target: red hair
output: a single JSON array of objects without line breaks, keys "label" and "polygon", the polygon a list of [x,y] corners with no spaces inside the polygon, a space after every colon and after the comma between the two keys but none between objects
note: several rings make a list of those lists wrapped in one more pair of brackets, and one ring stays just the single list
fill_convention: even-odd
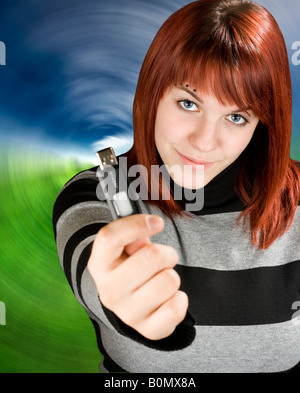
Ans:
[{"label": "red hair", "polygon": [[[133,108],[134,145],[128,153],[129,165],[137,164],[144,165],[151,174],[151,165],[159,165],[159,156],[155,146],[154,134],[156,114],[159,101],[167,90],[176,84],[188,83],[204,93],[212,91],[222,104],[236,104],[240,108],[251,108],[260,120],[252,139],[247,148],[249,152],[237,179],[237,191],[247,206],[238,218],[250,223],[252,242],[263,249],[267,248],[290,227],[300,196],[300,176],[295,161],[290,159],[290,148],[292,124],[292,95],[288,56],[283,36],[274,18],[264,7],[248,0],[199,0],[185,6],[169,17],[158,32],[149,49],[140,72]],[[150,204],[156,205],[169,217],[185,214],[174,200],[163,200],[149,201]],[[148,191],[151,196],[151,185],[148,185]]]}]

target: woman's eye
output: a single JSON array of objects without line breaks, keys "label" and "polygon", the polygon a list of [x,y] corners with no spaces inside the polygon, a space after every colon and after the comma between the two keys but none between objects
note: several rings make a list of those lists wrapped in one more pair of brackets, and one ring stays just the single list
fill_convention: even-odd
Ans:
[{"label": "woman's eye", "polygon": [[236,114],[232,114],[228,116],[227,115],[227,119],[233,123],[239,125],[240,125],[244,124],[248,122],[243,116]]},{"label": "woman's eye", "polygon": [[180,102],[179,100],[179,105],[184,109],[190,111],[196,111],[198,109],[196,104],[193,102],[189,100],[181,100]]}]

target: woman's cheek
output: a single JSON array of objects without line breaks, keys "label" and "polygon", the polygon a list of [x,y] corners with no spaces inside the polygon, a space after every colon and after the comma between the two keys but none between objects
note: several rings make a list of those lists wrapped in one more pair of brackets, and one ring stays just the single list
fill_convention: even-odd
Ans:
[{"label": "woman's cheek", "polygon": [[165,124],[164,131],[164,135],[166,139],[175,143],[185,139],[188,137],[188,133],[186,132],[184,124],[181,124],[180,122],[172,120]]},{"label": "woman's cheek", "polygon": [[165,123],[167,124],[161,124],[156,131],[156,138],[157,142],[163,141],[166,142],[172,142],[175,140],[176,140],[178,132],[177,131],[174,127],[169,124]]}]

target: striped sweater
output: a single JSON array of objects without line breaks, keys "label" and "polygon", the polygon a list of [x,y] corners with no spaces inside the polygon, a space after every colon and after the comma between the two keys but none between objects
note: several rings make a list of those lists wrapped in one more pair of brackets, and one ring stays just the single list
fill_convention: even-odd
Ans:
[{"label": "striped sweater", "polygon": [[172,220],[164,216],[158,208],[151,206],[145,201],[139,201],[142,213],[162,215],[165,221],[165,226],[162,232],[152,237],[152,241],[173,246],[179,255],[179,261],[175,269],[181,277],[181,289],[187,293],[189,298],[189,309],[185,319],[168,338],[156,341],[148,340],[124,323],[113,313],[100,303],[96,287],[86,266],[95,237],[100,228],[112,220],[107,204],[97,198],[96,190],[99,183],[96,175],[97,167],[79,173],[63,187],[54,205],[53,218],[54,230],[59,259],[67,279],[77,299],[86,310],[94,326],[97,336],[99,348],[104,360],[100,366],[102,372],[116,372],[120,371],[153,373],[164,372],[184,373],[231,372],[276,372],[300,370],[300,322],[298,318],[300,305],[300,206],[297,210],[289,231],[279,238],[266,250],[259,250],[251,245],[250,234],[236,221],[244,206],[234,192],[233,181],[240,164],[239,159],[210,182],[204,189],[204,207],[189,218],[177,217]]}]

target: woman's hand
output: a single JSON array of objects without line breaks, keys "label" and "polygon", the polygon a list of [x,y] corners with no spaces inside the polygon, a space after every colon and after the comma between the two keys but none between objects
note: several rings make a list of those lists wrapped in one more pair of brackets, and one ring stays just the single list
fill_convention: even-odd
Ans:
[{"label": "woman's hand", "polygon": [[133,328],[146,338],[153,340],[158,340],[169,336],[184,318],[188,307],[188,296],[180,290],[180,278],[177,272],[173,269],[178,260],[178,253],[170,246],[151,243],[149,237],[162,231],[165,222],[159,216],[139,214],[119,219],[110,223],[101,229],[96,236],[88,263],[88,269],[96,284],[100,300],[104,306],[114,312],[124,323]]}]

